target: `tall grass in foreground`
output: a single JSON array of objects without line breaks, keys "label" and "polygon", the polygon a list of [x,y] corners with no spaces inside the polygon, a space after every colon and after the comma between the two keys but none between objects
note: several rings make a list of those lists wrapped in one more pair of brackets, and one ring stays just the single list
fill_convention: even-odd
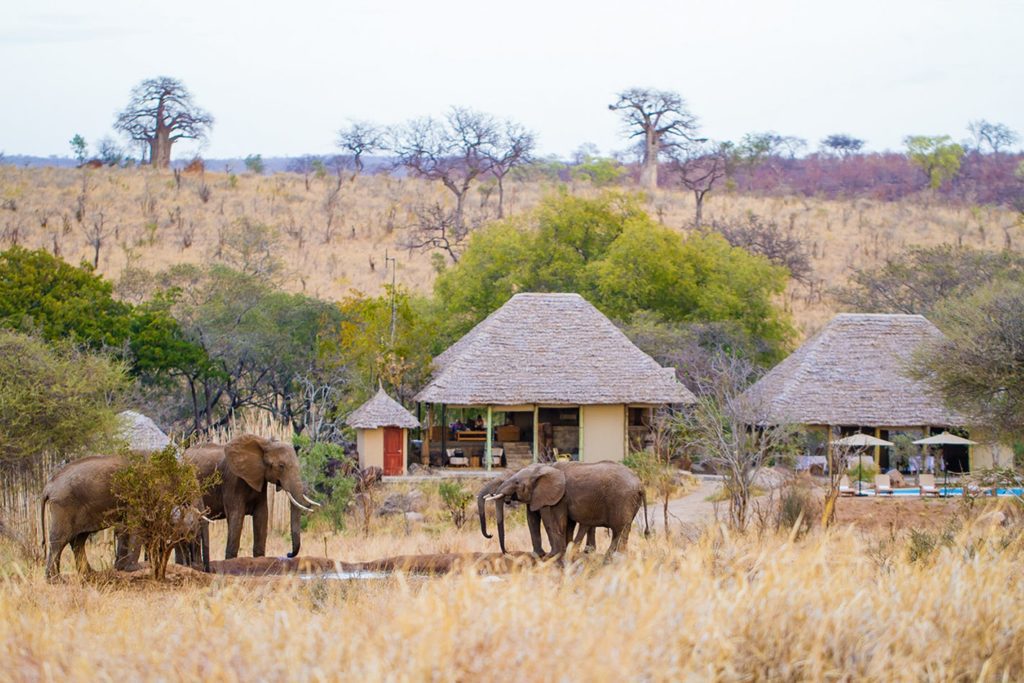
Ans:
[{"label": "tall grass in foreground", "polygon": [[208,587],[103,586],[71,580],[63,585],[46,585],[39,570],[9,563],[0,591],[0,678],[23,680],[480,680],[486,678],[529,681],[724,680],[1020,680],[1024,672],[1024,583],[1020,579],[1024,548],[1019,526],[1006,529],[981,524],[925,544],[911,538],[876,541],[847,528],[794,541],[785,535],[733,537],[711,530],[694,543],[670,545],[663,540],[633,539],[629,554],[607,566],[592,557],[563,571],[553,567],[528,569],[493,582],[469,573],[429,579],[399,576],[375,582],[221,579]]}]

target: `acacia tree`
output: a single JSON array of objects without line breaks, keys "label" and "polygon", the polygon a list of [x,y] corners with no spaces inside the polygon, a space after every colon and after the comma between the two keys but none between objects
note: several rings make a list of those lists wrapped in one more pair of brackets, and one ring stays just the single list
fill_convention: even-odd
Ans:
[{"label": "acacia tree", "polygon": [[133,140],[148,146],[150,164],[157,168],[169,168],[172,144],[182,139],[204,140],[215,121],[211,115],[194,104],[191,94],[180,80],[162,76],[142,81],[132,91],[128,105],[117,115],[114,128],[125,133]]},{"label": "acacia tree", "polygon": [[705,197],[728,172],[728,149],[722,144],[698,144],[690,146],[678,147],[678,153],[672,154],[669,168],[671,173],[683,187],[693,192],[695,200],[695,211],[694,228],[700,228],[703,223],[702,212]]},{"label": "acacia tree", "polygon": [[844,159],[858,152],[864,145],[865,141],[847,134],[841,133],[829,135],[821,141],[821,146]]},{"label": "acacia tree", "polygon": [[353,178],[362,172],[364,167],[363,156],[382,149],[385,145],[385,130],[376,124],[365,121],[351,121],[348,126],[338,131],[337,145],[344,152],[339,159],[338,168],[347,167],[353,169]]},{"label": "acacia tree", "polygon": [[497,144],[487,152],[491,165],[491,172],[497,181],[498,197],[497,218],[504,218],[504,179],[515,167],[528,163],[535,144],[535,139],[533,133],[521,125],[512,121],[506,121],[498,135]]},{"label": "acacia tree", "polygon": [[968,129],[974,139],[976,149],[980,151],[987,146],[993,154],[998,154],[1015,143],[1019,138],[1018,134],[1007,125],[1000,123],[994,123],[981,119],[969,122]]},{"label": "acacia tree", "polygon": [[618,93],[616,101],[608,106],[609,110],[619,112],[629,138],[641,138],[641,186],[648,190],[656,190],[658,179],[658,162],[660,156],[682,141],[696,141],[697,120],[689,111],[685,101],[678,93],[647,88],[633,87]]},{"label": "acacia tree", "polygon": [[949,135],[933,136],[914,135],[906,137],[904,141],[907,148],[907,155],[910,161],[922,169],[927,177],[929,187],[933,190],[937,190],[944,182],[953,178],[959,171],[964,152],[963,146],[953,142]]}]

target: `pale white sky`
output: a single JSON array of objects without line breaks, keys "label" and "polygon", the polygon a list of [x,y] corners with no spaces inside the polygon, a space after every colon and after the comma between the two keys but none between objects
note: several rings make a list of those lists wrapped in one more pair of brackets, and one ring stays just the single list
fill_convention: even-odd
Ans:
[{"label": "pale white sky", "polygon": [[[657,2],[638,0],[401,1],[337,0],[231,2],[184,0],[0,0],[0,149],[10,154],[69,155],[68,139],[79,131],[91,144],[109,132],[114,116],[138,80],[157,75],[180,77],[217,120],[204,155],[213,158],[259,153],[270,156],[334,152],[335,131],[352,117],[389,124],[461,104],[520,121],[538,133],[541,152],[565,155],[588,140],[607,152],[625,147],[616,116],[606,108],[617,90],[637,84],[678,91],[687,99],[708,137],[733,140],[750,131],[774,130],[816,142],[831,132],[847,132],[866,139],[871,149],[899,149],[906,134],[946,134],[965,138],[967,120],[981,118],[1006,123],[1024,135],[1024,2],[1017,0],[737,0]],[[189,152],[182,143],[176,158]]]}]

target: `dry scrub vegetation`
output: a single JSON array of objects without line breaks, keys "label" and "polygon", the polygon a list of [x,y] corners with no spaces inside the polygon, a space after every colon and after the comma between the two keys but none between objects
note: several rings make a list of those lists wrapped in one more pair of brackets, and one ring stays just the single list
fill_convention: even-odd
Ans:
[{"label": "dry scrub vegetation", "polygon": [[[52,251],[72,262],[98,260],[99,272],[117,281],[129,267],[155,271],[177,263],[233,259],[231,240],[254,225],[268,228],[251,235],[249,248],[271,250],[284,262],[283,284],[289,289],[328,299],[339,299],[352,289],[375,295],[389,279],[384,251],[397,258],[397,281],[422,291],[431,284],[434,273],[429,254],[402,249],[425,206],[449,200],[444,188],[416,179],[382,176],[305,178],[289,172],[266,176],[217,172],[178,174],[142,169],[0,168],[0,249],[15,244]],[[909,246],[952,242],[977,247],[1015,247],[1019,221],[1015,213],[1001,208],[956,206],[921,199],[895,202],[747,196],[722,191],[709,195],[704,210],[705,223],[743,223],[751,213],[775,222],[805,243],[814,271],[808,283],[792,283],[786,303],[805,332],[819,327],[833,312],[827,289],[844,283],[851,267],[868,267]],[[665,190],[648,198],[648,211],[664,224],[684,230],[693,224],[693,195]],[[543,182],[510,182],[506,191],[506,212],[514,214],[534,206],[553,186]],[[496,215],[494,186],[482,183],[472,191],[470,221],[476,224]],[[598,191],[583,180],[572,184],[571,191],[591,195]]]},{"label": "dry scrub vegetation", "polygon": [[[0,654],[5,678],[20,680],[338,680],[478,680],[494,676],[514,680],[1019,680],[1024,674],[1024,583],[1019,580],[1024,544],[1019,527],[990,527],[979,521],[926,542],[916,537],[866,537],[850,527],[793,539],[784,533],[734,537],[713,529],[694,541],[634,538],[628,555],[607,566],[592,557],[563,571],[553,567],[527,569],[495,581],[469,573],[436,578],[401,576],[375,581],[217,579],[205,587],[116,586],[70,578],[62,585],[46,585],[39,568],[15,557],[11,547],[0,545],[4,568],[0,596]],[[347,556],[447,546],[456,551],[483,548],[479,534],[448,532],[345,542]]]}]

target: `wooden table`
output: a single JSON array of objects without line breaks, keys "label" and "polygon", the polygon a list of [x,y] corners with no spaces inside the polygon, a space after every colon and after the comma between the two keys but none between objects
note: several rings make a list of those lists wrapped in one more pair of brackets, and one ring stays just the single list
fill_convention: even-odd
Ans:
[{"label": "wooden table", "polygon": [[462,430],[457,432],[456,433],[456,441],[486,441],[486,431],[476,430]]}]

